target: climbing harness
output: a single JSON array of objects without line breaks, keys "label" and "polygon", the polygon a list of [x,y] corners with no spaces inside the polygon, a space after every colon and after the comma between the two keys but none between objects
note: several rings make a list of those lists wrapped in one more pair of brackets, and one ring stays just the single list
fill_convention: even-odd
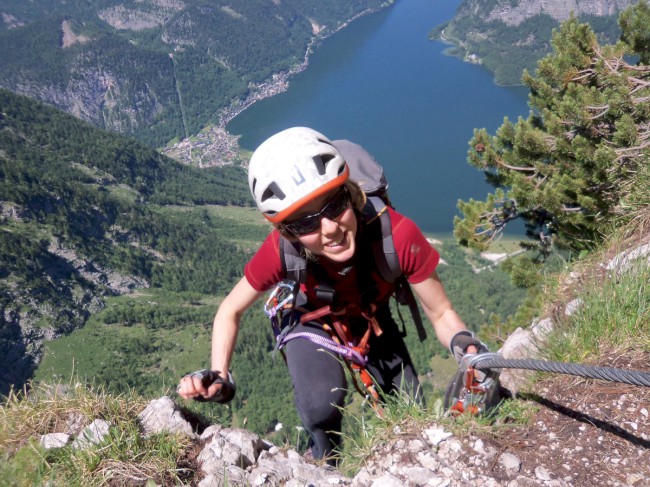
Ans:
[{"label": "climbing harness", "polygon": [[[371,305],[369,310],[360,312],[361,316],[368,322],[368,327],[361,338],[354,337],[344,320],[347,309],[335,311],[328,305],[312,311],[296,306],[299,290],[299,284],[291,280],[283,280],[273,289],[264,305],[264,311],[270,319],[276,342],[276,350],[281,350],[285,344],[294,339],[306,339],[328,351],[332,352],[341,356],[350,372],[356,389],[363,397],[371,399],[376,404],[379,400],[379,394],[372,378],[366,367],[369,348],[369,340],[373,334],[377,336],[382,335],[382,330],[374,314],[377,306]],[[296,325],[307,323],[317,323],[329,334],[329,338],[310,332],[294,332]]]},{"label": "climbing harness", "polygon": [[499,404],[502,398],[501,388],[498,381],[499,374],[503,368],[523,369],[563,374],[622,383],[639,386],[650,387],[650,372],[634,370],[627,370],[603,366],[596,366],[529,359],[506,359],[496,353],[466,354],[460,363],[458,371],[448,386],[445,396],[444,407],[453,414],[460,414],[464,413],[479,414],[488,413]]}]

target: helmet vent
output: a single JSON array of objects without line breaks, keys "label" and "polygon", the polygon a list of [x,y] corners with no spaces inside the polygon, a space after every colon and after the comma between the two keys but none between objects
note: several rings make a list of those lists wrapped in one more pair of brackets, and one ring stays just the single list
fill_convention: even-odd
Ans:
[{"label": "helmet vent", "polygon": [[325,165],[323,160],[321,156],[317,155],[312,158],[317,170],[318,174],[322,176],[323,175],[325,174]]},{"label": "helmet vent", "polygon": [[271,198],[275,197],[281,200],[285,199],[286,195],[275,182],[272,182],[265,190],[261,197],[261,201],[262,203]]},{"label": "helmet vent", "polygon": [[318,142],[329,145],[333,147],[332,143],[329,140],[318,138]]},{"label": "helmet vent", "polygon": [[318,174],[322,176],[326,173],[326,166],[335,156],[328,154],[324,154],[322,155],[314,156],[313,159],[315,165],[317,169]]}]

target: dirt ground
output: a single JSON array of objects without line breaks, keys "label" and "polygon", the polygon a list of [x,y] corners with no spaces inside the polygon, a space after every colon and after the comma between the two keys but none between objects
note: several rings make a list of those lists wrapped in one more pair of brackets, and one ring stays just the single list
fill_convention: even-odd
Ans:
[{"label": "dirt ground", "polygon": [[[565,375],[558,375],[537,384],[535,392],[521,393],[518,399],[530,402],[538,410],[534,418],[529,424],[508,429],[506,434],[497,438],[484,438],[485,442],[497,448],[500,453],[493,463],[491,474],[505,485],[516,476],[511,469],[509,473],[500,459],[506,452],[516,456],[521,462],[521,473],[543,481],[561,480],[571,486],[650,486],[650,388],[610,382],[589,380]],[[632,360],[622,356],[607,359],[602,365],[619,368],[650,371],[650,357],[639,356]]]}]

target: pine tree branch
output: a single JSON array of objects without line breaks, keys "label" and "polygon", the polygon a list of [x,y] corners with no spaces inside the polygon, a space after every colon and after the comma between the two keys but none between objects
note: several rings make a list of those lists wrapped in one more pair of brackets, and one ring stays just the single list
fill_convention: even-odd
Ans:
[{"label": "pine tree branch", "polygon": [[543,178],[539,179],[535,186],[535,190],[538,190],[543,183],[547,180],[548,176],[549,175],[544,175]]},{"label": "pine tree branch", "polygon": [[[627,80],[637,84],[638,86],[634,88],[633,92],[640,88],[650,86],[650,81],[646,81],[636,77],[629,76]],[[647,71],[650,73],[650,70]]]},{"label": "pine tree branch", "polygon": [[565,205],[562,206],[562,211],[564,211],[566,213],[572,213],[579,212],[583,210],[583,208],[579,206],[577,207],[568,207]]},{"label": "pine tree branch", "polygon": [[601,117],[607,113],[609,111],[610,107],[609,105],[606,105],[602,106],[590,106],[584,107],[588,110],[593,111],[600,110],[600,113],[597,114],[592,116],[590,120],[594,120]]},{"label": "pine tree branch", "polygon": [[496,160],[497,164],[508,169],[520,172],[537,172],[536,168],[532,167],[523,167],[513,166],[503,162],[502,158],[498,157],[500,158],[496,158]]}]

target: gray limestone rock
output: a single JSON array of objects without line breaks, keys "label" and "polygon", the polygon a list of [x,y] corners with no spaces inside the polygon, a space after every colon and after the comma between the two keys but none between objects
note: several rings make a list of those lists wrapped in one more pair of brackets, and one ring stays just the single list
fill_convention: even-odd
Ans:
[{"label": "gray limestone rock", "polygon": [[73,448],[80,449],[84,449],[102,442],[108,434],[110,426],[109,423],[102,419],[95,419],[90,425],[85,428],[72,444]]},{"label": "gray limestone rock", "polygon": [[70,439],[70,435],[66,433],[49,433],[41,436],[40,443],[41,446],[46,449],[59,448],[64,446],[68,443]]},{"label": "gray limestone rock", "polygon": [[145,434],[150,434],[159,433],[165,431],[172,433],[182,433],[193,438],[197,437],[189,423],[184,417],[181,412],[174,402],[167,395],[152,401],[148,405],[138,416],[138,418],[144,430]]}]

